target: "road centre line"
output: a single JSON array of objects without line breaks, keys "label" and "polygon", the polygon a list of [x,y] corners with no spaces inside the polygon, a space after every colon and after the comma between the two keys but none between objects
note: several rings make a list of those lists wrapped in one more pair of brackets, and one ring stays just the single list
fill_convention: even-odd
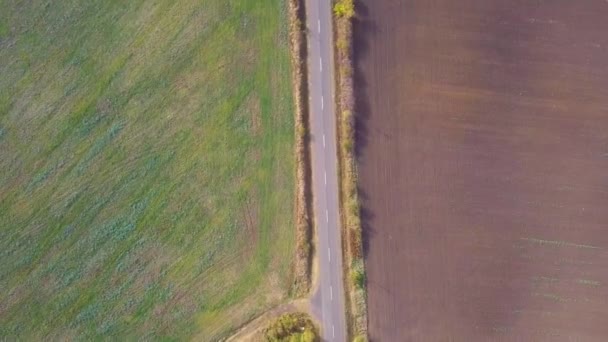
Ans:
[{"label": "road centre line", "polygon": [[321,108],[323,111],[324,107],[324,98],[325,97],[321,96]]},{"label": "road centre line", "polygon": [[320,56],[319,61],[319,66],[321,73],[323,70],[323,66],[322,59]]},{"label": "road centre line", "polygon": [[330,300],[333,301],[333,288],[330,284]]},{"label": "road centre line", "polygon": [[318,33],[322,32],[321,31],[321,27],[320,18],[318,21]]},{"label": "road centre line", "polygon": [[328,215],[328,211],[327,208],[325,212],[326,214],[326,221],[327,223],[329,219]]},{"label": "road centre line", "polygon": [[325,135],[322,136],[323,140],[323,146],[325,149],[326,144],[325,139]]},{"label": "road centre line", "polygon": [[331,250],[328,246],[328,259],[330,263],[331,261]]},{"label": "road centre line", "polygon": [[335,338],[335,328],[333,324],[332,327],[332,337]]},{"label": "road centre line", "polygon": [[327,185],[327,175],[325,171],[324,176],[324,184]]}]

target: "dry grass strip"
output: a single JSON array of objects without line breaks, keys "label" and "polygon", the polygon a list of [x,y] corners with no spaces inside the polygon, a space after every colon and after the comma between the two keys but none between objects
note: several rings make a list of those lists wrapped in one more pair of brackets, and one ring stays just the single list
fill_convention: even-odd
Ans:
[{"label": "dry grass strip", "polygon": [[309,294],[311,279],[311,250],[312,228],[311,223],[310,158],[307,131],[308,133],[308,120],[306,50],[305,30],[303,29],[304,9],[300,0],[289,0],[288,5],[290,28],[290,43],[292,59],[292,75],[294,94],[295,120],[296,192],[295,202],[296,218],[296,255],[294,269],[294,277],[293,292],[296,297],[301,297]]},{"label": "dry grass strip", "polygon": [[338,118],[339,160],[341,185],[341,209],[342,213],[345,268],[346,279],[347,305],[349,320],[349,331],[356,341],[367,341],[367,316],[364,259],[363,255],[362,232],[360,217],[360,206],[357,189],[357,175],[355,155],[355,106],[353,84],[352,22],[355,12],[353,0],[336,0],[334,4],[334,35],[335,47],[337,108]]}]

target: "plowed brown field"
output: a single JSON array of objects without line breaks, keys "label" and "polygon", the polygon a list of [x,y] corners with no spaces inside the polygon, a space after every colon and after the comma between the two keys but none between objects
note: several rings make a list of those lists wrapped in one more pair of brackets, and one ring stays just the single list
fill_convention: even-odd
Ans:
[{"label": "plowed brown field", "polygon": [[603,0],[360,0],[355,28],[355,57],[358,116],[358,149],[368,276],[369,332],[373,341],[608,341],[608,2]]}]

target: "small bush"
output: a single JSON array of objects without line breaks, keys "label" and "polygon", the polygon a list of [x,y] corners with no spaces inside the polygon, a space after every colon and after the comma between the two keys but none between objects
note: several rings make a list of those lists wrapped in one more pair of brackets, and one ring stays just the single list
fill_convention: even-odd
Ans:
[{"label": "small bush", "polygon": [[350,19],[350,18],[354,17],[355,13],[354,6],[354,1],[352,0],[339,0],[334,6],[334,12],[336,16]]},{"label": "small bush", "polygon": [[354,286],[358,288],[363,288],[363,287],[365,283],[365,276],[364,272],[360,271],[353,271],[351,275]]},{"label": "small bush", "polygon": [[314,342],[321,341],[318,332],[311,319],[305,313],[289,313],[281,316],[269,325],[264,331],[264,337],[265,341],[274,342]]},{"label": "small bush", "polygon": [[364,289],[365,285],[365,272],[362,259],[359,259],[354,261],[351,267],[351,278],[354,286],[358,289]]}]

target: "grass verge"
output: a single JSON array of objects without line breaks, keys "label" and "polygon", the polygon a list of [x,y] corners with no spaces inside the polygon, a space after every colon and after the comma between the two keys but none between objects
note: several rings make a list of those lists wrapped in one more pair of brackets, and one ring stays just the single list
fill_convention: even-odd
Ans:
[{"label": "grass verge", "polygon": [[355,12],[353,0],[336,0],[334,4],[334,29],[336,77],[338,125],[340,181],[340,196],[342,219],[344,223],[343,235],[344,247],[344,261],[346,278],[347,308],[349,320],[349,331],[356,341],[364,341],[367,337],[367,318],[365,269],[364,264],[362,238],[362,230],[360,216],[360,205],[357,189],[357,177],[355,153],[355,132],[352,45],[352,22]]},{"label": "grass verge", "polygon": [[299,0],[288,0],[290,28],[290,43],[292,59],[292,74],[295,121],[295,154],[296,176],[295,216],[296,222],[296,253],[294,271],[295,275],[293,290],[295,296],[301,297],[309,294],[311,283],[311,241],[312,237],[311,214],[311,204],[310,153],[307,138],[308,126],[308,107],[306,57],[307,46],[304,27],[305,13],[303,1]]}]

